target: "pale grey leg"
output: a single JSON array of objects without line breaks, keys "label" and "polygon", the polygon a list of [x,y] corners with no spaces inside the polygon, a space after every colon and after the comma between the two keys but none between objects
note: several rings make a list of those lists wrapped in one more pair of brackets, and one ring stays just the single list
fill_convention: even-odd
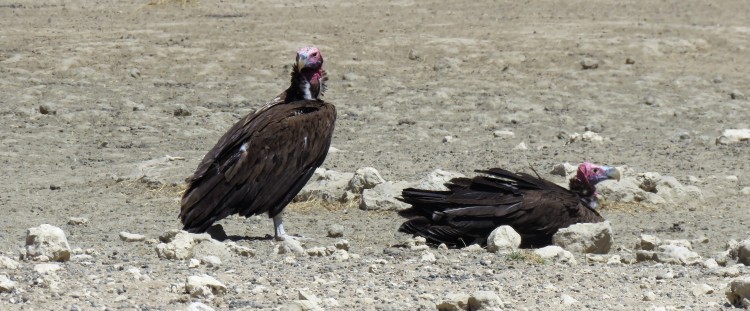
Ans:
[{"label": "pale grey leg", "polygon": [[274,215],[273,219],[275,230],[275,239],[279,241],[285,240],[287,236],[283,227],[283,222],[281,214],[279,214],[275,216]]}]

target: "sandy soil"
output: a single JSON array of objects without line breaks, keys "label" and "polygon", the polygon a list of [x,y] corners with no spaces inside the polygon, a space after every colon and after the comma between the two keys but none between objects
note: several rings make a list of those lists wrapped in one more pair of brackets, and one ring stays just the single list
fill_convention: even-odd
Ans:
[{"label": "sandy soil", "polygon": [[[385,179],[415,181],[437,168],[466,173],[495,165],[514,170],[535,168],[547,178],[563,180],[548,173],[554,164],[587,160],[610,165],[626,165],[638,172],[655,171],[701,187],[705,201],[653,208],[602,211],[613,224],[616,245],[632,248],[642,232],[672,239],[709,238],[695,250],[705,258],[725,248],[727,240],[750,238],[748,200],[739,190],[748,184],[750,145],[719,146],[713,141],[726,128],[750,128],[750,102],[736,91],[750,95],[748,46],[750,6],[745,0],[693,1],[318,1],[202,1],[184,6],[173,3],[149,6],[146,1],[0,1],[0,160],[5,181],[0,184],[0,252],[15,259],[24,244],[25,229],[46,223],[64,228],[72,248],[95,251],[92,260],[64,262],[56,289],[43,286],[31,263],[0,271],[18,283],[16,292],[0,294],[4,310],[184,309],[193,300],[221,309],[279,309],[305,288],[323,300],[322,307],[333,310],[432,310],[447,294],[492,290],[502,298],[505,309],[554,310],[580,309],[639,310],[662,307],[689,310],[728,309],[723,291],[729,279],[709,273],[705,268],[642,263],[620,266],[582,263],[573,267],[517,261],[485,252],[435,249],[436,263],[420,262],[421,253],[391,246],[409,238],[395,231],[402,220],[394,213],[370,213],[356,209],[290,208],[287,212],[287,231],[313,238],[306,246],[331,245],[338,239],[326,237],[326,224],[341,223],[355,258],[341,262],[328,257],[302,257],[285,262],[283,256],[273,254],[272,223],[264,218],[223,220],[228,235],[239,237],[237,243],[257,250],[256,257],[228,257],[220,268],[189,268],[186,261],[159,260],[152,244],[120,242],[118,232],[128,231],[154,238],[166,230],[178,228],[178,200],[183,180],[192,173],[202,156],[234,121],[275,96],[287,86],[288,67],[298,46],[314,44],[322,49],[331,80],[325,99],[337,105],[339,115],[333,146],[341,151],[329,155],[324,167],[349,173],[364,165],[376,167]],[[211,299],[190,298],[181,287],[187,276],[207,273],[228,286],[228,293]],[[151,180],[137,179],[147,162],[167,156],[176,157]],[[605,143],[567,143],[561,137],[588,129],[601,133]],[[716,291],[696,297],[690,289],[705,282]],[[493,136],[495,130],[513,130],[515,137],[505,139]],[[68,225],[69,217],[87,217],[86,225]],[[561,304],[563,293],[579,301],[575,306]],[[134,267],[149,278],[136,279],[127,270]],[[583,70],[581,62],[598,61],[598,68]],[[512,150],[523,141],[529,150]],[[443,143],[444,136],[455,136],[454,142]],[[690,183],[688,175],[703,181]],[[671,270],[673,278],[660,277]]]}]

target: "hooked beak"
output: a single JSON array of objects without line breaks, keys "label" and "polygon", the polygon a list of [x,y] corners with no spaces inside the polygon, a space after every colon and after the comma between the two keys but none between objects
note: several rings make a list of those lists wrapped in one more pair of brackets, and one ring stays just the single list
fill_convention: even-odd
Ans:
[{"label": "hooked beak", "polygon": [[621,173],[620,172],[617,168],[611,167],[607,167],[603,169],[605,169],[605,173],[608,179],[615,179],[619,182],[621,177]]},{"label": "hooked beak", "polygon": [[307,55],[303,54],[298,54],[297,61],[297,70],[300,71],[306,66],[307,62]]}]

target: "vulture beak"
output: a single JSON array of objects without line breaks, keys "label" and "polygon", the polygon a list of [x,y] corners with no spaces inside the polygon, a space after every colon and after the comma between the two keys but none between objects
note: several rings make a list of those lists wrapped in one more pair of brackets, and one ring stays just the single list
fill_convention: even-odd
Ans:
[{"label": "vulture beak", "polygon": [[612,167],[602,167],[605,171],[607,178],[612,179],[616,179],[619,183],[621,176],[621,175],[620,171],[616,168]]},{"label": "vulture beak", "polygon": [[299,53],[297,56],[297,62],[296,67],[297,65],[297,70],[300,71],[306,66],[307,62],[307,55],[303,53]]}]

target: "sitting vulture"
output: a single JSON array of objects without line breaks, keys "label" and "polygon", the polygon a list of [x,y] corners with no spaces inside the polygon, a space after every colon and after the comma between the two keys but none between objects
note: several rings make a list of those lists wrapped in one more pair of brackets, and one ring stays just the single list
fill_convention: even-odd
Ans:
[{"label": "sitting vulture", "polygon": [[336,113],[334,106],[319,99],[325,90],[326,74],[322,68],[323,56],[317,47],[305,47],[298,50],[291,74],[291,86],[269,103],[244,117],[231,127],[205,156],[192,176],[182,198],[180,217],[186,231],[197,233],[206,231],[214,222],[233,214],[248,217],[266,212],[273,219],[276,240],[282,240],[287,237],[283,227],[281,212],[303,187],[317,168],[324,162],[331,143]]},{"label": "sitting vulture", "polygon": [[579,165],[576,175],[569,181],[569,190],[549,181],[523,173],[512,173],[504,169],[496,168],[478,172],[486,175],[469,178],[455,178],[445,184],[449,191],[434,191],[409,188],[403,190],[401,200],[413,207],[401,213],[403,217],[413,217],[401,225],[399,231],[424,237],[431,243],[438,244],[443,243],[452,247],[463,247],[474,243],[485,244],[489,234],[499,226],[509,225],[522,236],[521,248],[542,247],[551,244],[552,237],[559,229],[578,223],[605,221],[595,209],[598,204],[595,185],[604,180],[621,178],[618,169],[586,163]]}]

